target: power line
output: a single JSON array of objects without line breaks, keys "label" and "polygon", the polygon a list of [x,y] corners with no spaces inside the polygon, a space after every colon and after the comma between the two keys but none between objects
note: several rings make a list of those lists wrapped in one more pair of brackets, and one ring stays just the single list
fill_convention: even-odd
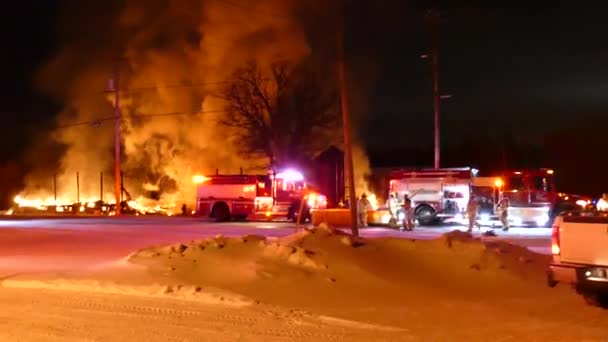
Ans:
[{"label": "power line", "polygon": [[[143,118],[166,117],[175,116],[204,115],[202,114],[218,113],[225,112],[225,110],[206,110],[208,111],[190,112],[177,112],[161,113],[143,114],[127,115],[123,115],[123,118],[134,118],[138,119]],[[91,126],[96,127],[100,125],[104,122],[111,121],[116,119],[115,115],[106,117],[84,121],[76,123],[58,126],[54,129],[62,129],[81,126]]]}]

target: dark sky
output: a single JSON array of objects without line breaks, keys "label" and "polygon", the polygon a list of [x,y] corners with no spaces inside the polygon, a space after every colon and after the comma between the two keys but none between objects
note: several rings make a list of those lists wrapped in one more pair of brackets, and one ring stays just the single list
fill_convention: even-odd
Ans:
[{"label": "dark sky", "polygon": [[41,0],[43,1],[32,1],[12,2],[6,6],[0,19],[0,35],[3,47],[3,51],[0,60],[0,71],[3,76],[3,81],[1,85],[0,99],[2,104],[0,111],[3,121],[0,132],[0,141],[3,146],[9,147],[0,154],[0,158],[5,160],[19,157],[30,142],[30,136],[41,129],[47,129],[58,108],[53,102],[35,90],[32,80],[42,62],[49,58],[56,47],[54,32],[55,24],[54,18],[58,11],[55,1]]},{"label": "dark sky", "polygon": [[[456,143],[467,136],[500,136],[511,133],[518,141],[541,143],[547,133],[570,124],[576,119],[604,114],[608,101],[604,93],[608,88],[608,46],[604,43],[608,27],[608,6],[599,6],[590,2],[547,2],[543,5],[513,7],[513,2],[489,2],[483,5],[460,2],[460,8],[443,7],[444,21],[441,27],[440,50],[440,81],[442,92],[454,96],[442,102],[442,135],[447,145]],[[386,8],[399,18],[390,18],[393,22],[380,24],[376,31],[372,22],[354,29],[360,37],[365,37],[371,59],[380,66],[379,76],[372,94],[367,131],[370,146],[375,149],[388,145],[403,144],[404,139],[424,145],[432,144],[432,98],[431,69],[428,61],[418,58],[430,48],[431,38],[421,18],[424,6],[409,6],[393,2],[379,2],[377,6]],[[382,17],[380,9],[376,21]]]},{"label": "dark sky", "polygon": [[[423,18],[426,9],[433,6],[442,9],[440,70],[442,91],[454,97],[442,102],[442,138],[446,149],[468,139],[478,140],[480,144],[509,136],[515,140],[540,145],[553,133],[586,120],[604,120],[608,99],[604,94],[608,87],[608,47],[605,36],[608,31],[608,7],[599,2],[581,1],[457,1],[440,3],[427,1],[378,0],[374,1],[352,1],[347,20],[347,52],[356,109],[365,112],[366,120],[358,124],[369,149],[375,151],[415,148],[429,149],[432,144],[432,109],[430,67],[427,61],[418,57],[429,50],[431,40]],[[4,146],[12,146],[0,158],[5,160],[18,157],[31,139],[31,133],[47,130],[59,107],[33,88],[32,79],[38,67],[62,46],[57,33],[64,1],[41,1],[11,2],[3,13],[0,22],[4,48],[0,65],[3,74],[2,107],[3,122],[0,140]]]}]

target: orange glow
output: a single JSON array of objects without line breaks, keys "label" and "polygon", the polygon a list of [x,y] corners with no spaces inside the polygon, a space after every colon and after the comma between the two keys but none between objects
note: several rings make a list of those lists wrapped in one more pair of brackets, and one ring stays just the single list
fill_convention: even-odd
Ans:
[{"label": "orange glow", "polygon": [[378,209],[378,201],[376,195],[372,194],[368,195],[368,201],[369,201],[371,206],[374,211]]},{"label": "orange glow", "polygon": [[265,211],[265,216],[268,217],[272,216],[271,215],[271,212],[267,211],[266,213]]},{"label": "orange glow", "polygon": [[559,255],[560,253],[560,249],[559,245],[558,245],[555,243],[553,243],[551,247],[552,254],[555,255]]},{"label": "orange glow", "polygon": [[495,186],[499,188],[503,186],[504,184],[502,180],[503,179],[497,178],[494,183]]},{"label": "orange glow", "polygon": [[255,186],[253,185],[249,185],[251,186],[245,186],[243,189],[244,192],[255,192]]},{"label": "orange glow", "polygon": [[192,177],[194,184],[201,184],[211,179],[207,177],[202,175],[196,175]]},{"label": "orange glow", "polygon": [[264,189],[265,187],[265,183],[263,182],[258,182],[258,186],[260,189]]},{"label": "orange glow", "polygon": [[547,174],[552,175],[554,174],[554,170],[550,169],[551,170],[547,170]]}]

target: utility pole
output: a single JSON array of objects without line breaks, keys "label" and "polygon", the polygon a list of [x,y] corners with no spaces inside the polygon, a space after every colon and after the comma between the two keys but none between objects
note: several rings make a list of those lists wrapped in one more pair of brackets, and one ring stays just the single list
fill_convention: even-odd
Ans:
[{"label": "utility pole", "polygon": [[429,12],[432,38],[432,50],[431,54],[432,59],[433,81],[433,98],[434,120],[434,168],[439,170],[440,166],[440,103],[441,97],[439,87],[439,14],[434,12]]},{"label": "utility pole", "polygon": [[344,18],[341,18],[338,30],[338,37],[337,41],[338,45],[338,71],[340,92],[344,142],[345,150],[345,163],[347,174],[349,191],[350,203],[351,225],[352,234],[355,238],[359,236],[358,227],[358,221],[354,176],[354,170],[352,150],[348,106],[347,89],[344,52]]},{"label": "utility pole", "polygon": [[121,191],[122,193],[121,184],[121,122],[120,99],[120,59],[115,63],[114,70],[114,76],[112,82],[112,87],[115,97],[114,102],[115,118],[114,141],[114,169],[115,191],[115,198],[116,202],[115,211],[116,216],[121,215]]}]

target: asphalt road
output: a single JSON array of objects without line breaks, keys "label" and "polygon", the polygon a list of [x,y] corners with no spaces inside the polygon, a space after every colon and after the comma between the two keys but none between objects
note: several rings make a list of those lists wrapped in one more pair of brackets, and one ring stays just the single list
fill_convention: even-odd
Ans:
[{"label": "asphalt road", "polygon": [[[19,271],[66,271],[85,268],[94,268],[127,256],[134,251],[148,246],[186,241],[221,235],[227,236],[262,235],[270,238],[285,236],[295,231],[295,224],[284,222],[238,222],[216,223],[195,218],[171,217],[126,217],[50,218],[40,219],[12,217],[3,217],[0,221],[0,269]],[[551,229],[543,228],[512,228],[508,233],[496,229],[497,237],[481,237],[485,239],[504,239],[527,247],[536,252],[549,254]],[[404,232],[389,228],[371,227],[361,229],[361,236],[368,238],[390,237],[410,239],[431,239],[453,230],[466,228],[459,226],[442,226],[440,227],[417,227],[413,232]],[[476,230],[475,235],[482,236]]]}]

